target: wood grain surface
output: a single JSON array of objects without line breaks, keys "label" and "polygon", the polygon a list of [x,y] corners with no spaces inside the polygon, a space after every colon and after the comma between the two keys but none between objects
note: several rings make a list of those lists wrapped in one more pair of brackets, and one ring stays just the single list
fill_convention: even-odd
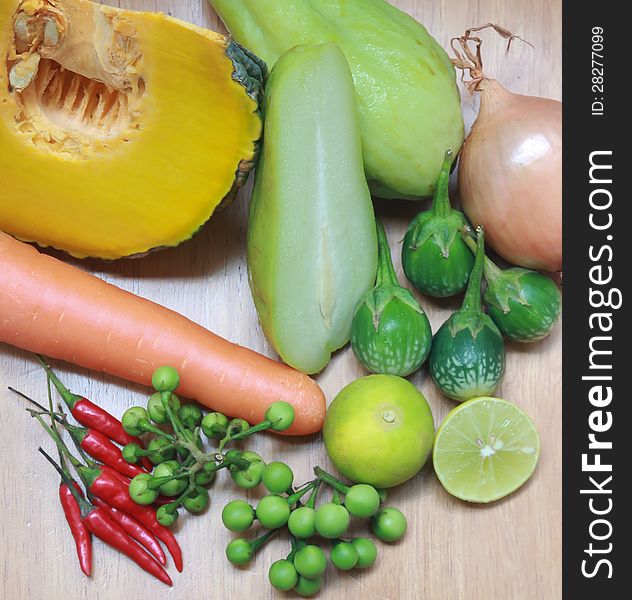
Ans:
[{"label": "wood grain surface", "polygon": [[[390,502],[406,512],[411,527],[404,541],[392,546],[380,545],[378,563],[372,570],[339,575],[329,566],[326,584],[319,597],[328,599],[451,600],[554,600],[561,597],[561,328],[560,324],[546,341],[532,346],[508,346],[507,375],[498,394],[521,405],[533,417],[541,435],[542,453],[538,469],[528,484],[514,495],[491,506],[472,506],[456,500],[443,491],[429,464],[415,479],[391,492]],[[39,444],[51,449],[50,442],[5,387],[9,384],[39,399],[45,399],[45,378],[31,355],[0,344],[0,418],[3,428],[0,462],[3,481],[0,490],[0,597],[9,600],[47,600],[172,598],[193,599],[282,598],[267,584],[267,570],[271,562],[287,554],[287,539],[273,541],[248,568],[233,568],[224,558],[224,548],[231,536],[221,525],[219,514],[225,502],[242,494],[221,476],[213,489],[211,507],[205,515],[183,518],[176,530],[185,555],[185,573],[179,574],[169,567],[176,586],[169,590],[100,542],[95,543],[94,575],[89,581],[79,572],[72,540],[57,499],[57,477],[36,451]],[[114,284],[170,307],[231,340],[273,356],[260,329],[248,287],[244,254],[249,185],[229,208],[214,217],[192,241],[139,260],[125,260],[109,264],[87,260],[80,265]],[[505,57],[503,41],[492,33],[484,34],[485,71],[515,92],[561,98],[561,0],[393,0],[394,4],[414,15],[445,46],[467,27],[495,21],[532,42],[533,48],[517,42]],[[130,405],[142,403],[147,390],[56,362],[59,373],[69,385],[119,415]],[[292,465],[300,482],[310,477],[312,465],[329,466],[320,438],[290,440],[259,435],[253,447],[267,459],[282,459]],[[207,0],[107,0],[128,8],[164,11],[181,19],[224,31]],[[378,202],[375,208],[387,226],[398,273],[403,278],[399,261],[400,243],[407,223],[424,204]],[[338,353],[318,380],[330,401],[340,388],[364,373],[348,348]],[[429,399],[437,425],[455,404],[438,393],[425,370],[411,379]],[[458,302],[423,300],[435,331]],[[477,100],[463,92],[463,106],[468,126],[476,113]]]}]

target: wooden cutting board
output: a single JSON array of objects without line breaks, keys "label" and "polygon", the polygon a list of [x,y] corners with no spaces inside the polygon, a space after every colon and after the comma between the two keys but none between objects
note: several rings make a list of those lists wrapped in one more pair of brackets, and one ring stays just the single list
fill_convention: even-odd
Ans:
[{"label": "wooden cutting board", "polygon": [[[452,600],[553,600],[561,597],[561,323],[546,341],[532,346],[508,345],[507,375],[498,394],[521,405],[534,419],[541,435],[542,453],[536,474],[520,492],[489,507],[471,506],[451,498],[438,483],[429,464],[415,479],[391,493],[389,502],[403,509],[411,526],[405,540],[393,546],[380,545],[378,563],[370,571],[339,574],[329,567],[325,587],[318,597],[327,599]],[[225,560],[224,549],[231,536],[221,525],[220,510],[228,500],[243,494],[221,477],[212,489],[211,508],[203,516],[183,518],[176,530],[185,556],[185,572],[179,575],[169,566],[176,585],[170,591],[111,549],[96,541],[94,575],[88,581],[78,569],[73,542],[57,499],[58,478],[38,454],[37,447],[52,445],[5,387],[9,384],[35,397],[45,399],[45,377],[30,355],[0,344],[0,416],[4,425],[0,463],[4,480],[0,490],[0,563],[3,567],[0,597],[11,600],[135,599],[154,597],[185,598],[281,598],[267,583],[268,565],[287,554],[287,539],[273,541],[248,568],[236,569]],[[216,216],[190,243],[138,260],[125,260],[110,264],[87,260],[82,265],[112,283],[170,307],[228,339],[273,356],[260,329],[248,288],[244,255],[249,184],[232,206]],[[485,72],[515,92],[561,98],[561,0],[392,0],[394,4],[419,19],[444,46],[468,27],[493,21],[528,39],[535,48],[517,42],[506,57],[502,39],[484,33]],[[120,416],[128,406],[142,403],[146,390],[57,362],[58,371],[69,385]],[[253,447],[268,460],[281,459],[293,466],[299,482],[309,478],[313,465],[330,466],[320,439],[290,440],[260,435]],[[181,19],[219,30],[224,30],[207,0],[108,0],[127,8],[163,11]],[[403,280],[399,258],[402,237],[408,222],[424,204],[378,202],[376,209],[386,225],[398,273]],[[364,373],[349,349],[339,352],[318,380],[330,400],[346,384]],[[455,404],[438,393],[425,371],[411,379],[428,397],[437,425]],[[422,300],[435,331],[458,302]],[[463,92],[463,106],[468,126],[476,114],[477,99]]]}]

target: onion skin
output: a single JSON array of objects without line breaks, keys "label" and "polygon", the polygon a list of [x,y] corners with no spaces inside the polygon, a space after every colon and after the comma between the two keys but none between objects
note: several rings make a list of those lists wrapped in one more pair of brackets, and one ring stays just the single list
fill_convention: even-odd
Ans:
[{"label": "onion skin", "polygon": [[487,243],[508,262],[527,268],[550,272],[561,271],[562,265],[562,103],[554,100],[516,94],[507,90],[494,80],[483,78],[475,88],[480,92],[480,111],[462,150],[459,172],[459,185],[463,209],[472,224],[484,226]]}]

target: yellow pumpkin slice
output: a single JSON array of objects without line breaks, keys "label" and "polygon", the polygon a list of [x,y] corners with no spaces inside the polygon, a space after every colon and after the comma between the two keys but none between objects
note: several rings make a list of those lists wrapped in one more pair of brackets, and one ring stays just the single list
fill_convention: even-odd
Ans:
[{"label": "yellow pumpkin slice", "polygon": [[204,224],[224,199],[230,199],[245,180],[256,158],[262,125],[259,109],[266,64],[226,37],[158,13],[128,11],[83,0],[1,0],[0,13],[0,229],[26,241],[62,249],[77,257],[91,256],[110,259],[141,254],[158,247],[173,246],[191,237]]}]

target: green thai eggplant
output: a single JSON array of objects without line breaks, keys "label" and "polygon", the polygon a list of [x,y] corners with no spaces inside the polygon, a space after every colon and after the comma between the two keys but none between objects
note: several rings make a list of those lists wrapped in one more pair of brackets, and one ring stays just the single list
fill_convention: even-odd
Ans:
[{"label": "green thai eggplant", "polygon": [[352,70],[356,90],[366,172],[373,194],[386,198],[431,196],[440,169],[442,152],[448,147],[458,150],[463,142],[463,123],[454,68],[446,52],[420,23],[384,0],[210,0],[233,37],[266,61],[271,68],[283,52],[299,44],[336,43],[346,55]]},{"label": "green thai eggplant", "polygon": [[375,287],[360,300],[354,314],[351,331],[351,346],[356,356],[366,369],[373,373],[390,374],[404,377],[416,371],[428,357],[432,340],[431,326],[425,313],[410,291],[400,286],[393,266],[387,238],[382,223],[377,221],[378,243],[378,269]]},{"label": "green thai eggplant", "polygon": [[266,88],[264,142],[250,207],[247,253],[251,290],[261,323],[268,340],[286,363],[306,373],[317,373],[328,364],[331,353],[348,342],[354,309],[360,297],[374,284],[377,266],[377,245],[374,214],[369,190],[364,175],[353,82],[345,56],[336,45],[327,44],[319,46],[298,46],[282,56],[271,71]]},{"label": "green thai eggplant", "polygon": [[463,213],[451,207],[448,192],[449,175],[453,157],[452,151],[448,150],[445,154],[435,190],[431,209],[420,213],[412,220],[405,235],[402,248],[402,264],[407,278],[421,293],[435,297],[449,297],[461,292],[467,285],[474,260],[460,232],[468,224]]},{"label": "green thai eggplant", "polygon": [[[561,312],[561,295],[557,286],[550,278],[535,271],[517,267],[512,267],[502,270],[486,256],[484,267],[484,274],[487,285],[483,298],[487,311],[505,338],[517,342],[529,343],[543,339],[550,333]],[[467,233],[464,239],[472,251],[476,251],[476,243]]]},{"label": "green thai eggplant", "polygon": [[439,389],[450,398],[460,401],[465,401],[478,396],[489,396],[495,391],[503,376],[505,368],[505,349],[501,333],[490,317],[482,311],[481,286],[484,258],[484,231],[479,227],[477,231],[478,241],[475,260],[462,308],[446,320],[434,337],[430,354],[429,368],[432,378]]}]

